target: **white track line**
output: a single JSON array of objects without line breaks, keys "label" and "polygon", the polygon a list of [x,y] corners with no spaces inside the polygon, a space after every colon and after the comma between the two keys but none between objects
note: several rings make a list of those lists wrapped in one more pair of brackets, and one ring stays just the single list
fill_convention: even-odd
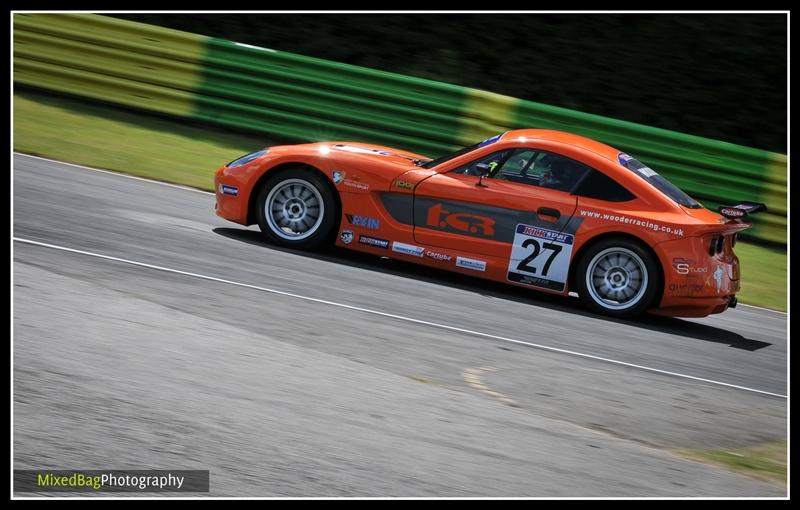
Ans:
[{"label": "white track line", "polygon": [[655,373],[703,382],[786,399],[785,395],[698,377],[644,366],[597,356],[509,338],[403,316],[292,293],[184,271],[120,258],[21,238],[13,237],[16,242],[64,251],[166,272],[237,286],[322,304],[348,309],[375,315],[457,332],[530,347],[614,364],[643,370]]},{"label": "white track line", "polygon": [[[14,151],[15,155],[56,163],[81,169],[93,171],[124,178],[156,184],[198,193],[213,195],[215,193],[207,191],[189,187],[164,182],[147,178],[129,175],[113,171],[100,169],[77,164],[69,163],[61,161],[23,153]],[[787,312],[780,311],[739,302],[739,306],[751,308],[779,314],[787,315]]]},{"label": "white track line", "polygon": [[152,179],[125,174],[113,171],[100,169],[61,161],[27,154],[18,152],[14,152],[15,155],[23,156],[29,158],[55,163],[81,169],[93,171],[124,178],[151,183],[198,193],[213,195],[215,193],[186,186],[178,185]]},{"label": "white track line", "polygon": [[773,313],[777,314],[788,315],[788,312],[785,312],[778,310],[771,309],[754,305],[752,305],[744,303],[739,303],[738,306],[746,307]]}]

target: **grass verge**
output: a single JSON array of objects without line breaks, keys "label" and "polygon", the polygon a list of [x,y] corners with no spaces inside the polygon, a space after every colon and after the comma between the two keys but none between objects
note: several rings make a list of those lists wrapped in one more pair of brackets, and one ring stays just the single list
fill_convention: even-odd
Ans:
[{"label": "grass verge", "polygon": [[749,475],[786,485],[787,479],[787,440],[780,440],[743,448],[706,450],[690,449],[679,449],[673,450],[679,455],[696,460],[723,466],[729,469]]},{"label": "grass verge", "polygon": [[[246,153],[269,144],[268,139],[186,124],[182,122],[40,93],[27,92],[14,95],[14,150],[35,155],[211,190],[213,174],[218,166]],[[744,278],[740,295],[740,302],[785,311],[787,300],[787,252],[738,242],[736,250],[741,260]]]},{"label": "grass verge", "polygon": [[31,93],[14,95],[14,150],[26,153],[195,187],[212,191],[214,171],[221,165],[268,144],[266,139],[189,125],[182,122],[64,98]]},{"label": "grass verge", "polygon": [[740,242],[736,244],[735,251],[740,259],[742,279],[741,289],[737,296],[741,302],[783,311],[787,311],[787,251],[778,249],[763,247],[747,243]]}]

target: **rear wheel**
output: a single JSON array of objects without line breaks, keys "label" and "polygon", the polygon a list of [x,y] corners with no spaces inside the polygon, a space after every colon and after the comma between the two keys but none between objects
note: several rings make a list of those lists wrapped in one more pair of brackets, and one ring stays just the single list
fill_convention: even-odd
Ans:
[{"label": "rear wheel", "polygon": [[334,229],[337,215],[336,204],[332,191],[322,177],[312,170],[303,168],[282,172],[268,179],[260,190],[257,200],[257,220],[262,233],[270,240],[279,245],[304,249],[315,248],[329,240]]},{"label": "rear wheel", "polygon": [[617,317],[632,317],[640,315],[653,305],[659,285],[659,270],[651,254],[637,243],[623,238],[610,238],[601,241],[588,249],[579,262],[575,276],[577,290],[583,303],[592,310],[607,315]]}]

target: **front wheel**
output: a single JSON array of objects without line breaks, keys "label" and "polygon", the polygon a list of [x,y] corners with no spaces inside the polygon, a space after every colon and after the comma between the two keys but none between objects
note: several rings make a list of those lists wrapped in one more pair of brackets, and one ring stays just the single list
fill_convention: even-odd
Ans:
[{"label": "front wheel", "polygon": [[335,225],[337,213],[333,193],[322,177],[310,169],[301,168],[296,170],[283,172],[268,179],[261,188],[257,200],[257,220],[262,233],[270,240],[279,245],[304,249],[315,248],[329,240]]},{"label": "front wheel", "polygon": [[575,275],[576,289],[583,303],[591,310],[614,317],[635,317],[646,311],[654,302],[659,285],[659,270],[651,254],[637,243],[623,238],[611,238],[601,241],[588,249],[579,262]]}]

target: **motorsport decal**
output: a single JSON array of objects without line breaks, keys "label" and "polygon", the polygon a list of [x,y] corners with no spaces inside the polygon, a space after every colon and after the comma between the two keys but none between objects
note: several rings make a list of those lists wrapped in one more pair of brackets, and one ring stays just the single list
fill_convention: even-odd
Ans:
[{"label": "motorsport decal", "polygon": [[365,216],[355,215],[349,214],[345,214],[347,221],[351,224],[355,226],[369,229],[376,230],[380,228],[380,221],[377,219]]},{"label": "motorsport decal", "polygon": [[333,146],[335,149],[348,152],[363,154],[370,154],[386,156],[393,154],[391,152],[374,149],[348,145],[338,144]]},{"label": "motorsport decal", "polygon": [[333,183],[337,185],[341,184],[350,187],[356,188],[365,191],[369,189],[369,184],[360,182],[357,176],[355,180],[346,178],[346,172],[342,171],[333,171],[332,176]]},{"label": "motorsport decal", "polygon": [[619,153],[618,156],[618,160],[621,165],[626,167],[627,169],[627,165],[631,160],[635,159],[633,157],[625,153]]},{"label": "motorsport decal", "polygon": [[465,257],[457,256],[456,261],[456,266],[468,269],[484,272],[486,269],[486,263],[485,261],[467,258]]},{"label": "motorsport decal", "polygon": [[385,156],[391,156],[398,157],[412,161],[416,161],[416,158],[384,150],[350,145],[338,144],[331,147],[334,149],[359,154],[365,154]]},{"label": "motorsport decal", "polygon": [[399,188],[411,190],[415,186],[411,182],[399,179],[395,179],[397,180],[393,181],[393,186]]},{"label": "motorsport decal", "polygon": [[402,243],[396,241],[392,243],[392,251],[418,257],[423,257],[423,253],[425,249],[421,247]]},{"label": "motorsport decal", "polygon": [[[449,232],[466,236],[511,243],[515,236],[515,228],[519,223],[575,234],[582,223],[583,218],[564,213],[554,222],[542,219],[534,212],[468,202],[435,199],[397,192],[382,192],[379,196],[384,209],[392,218],[402,224],[413,225],[418,228]],[[437,213],[439,222],[435,222]]]},{"label": "motorsport decal", "polygon": [[341,231],[340,238],[344,244],[350,244],[352,241],[354,236],[353,232],[349,230]]},{"label": "motorsport decal", "polygon": [[719,206],[718,211],[724,216],[729,219],[733,219],[742,218],[750,214],[767,211],[767,207],[764,203],[744,202],[737,205],[727,206]]},{"label": "motorsport decal", "polygon": [[220,193],[233,196],[238,196],[238,187],[222,184],[221,183],[219,189]]},{"label": "motorsport decal", "polygon": [[494,237],[495,231],[494,226],[496,221],[489,217],[479,215],[460,212],[452,212],[445,209],[442,203],[438,203],[428,208],[426,221],[424,225],[427,227],[446,229],[452,229],[466,234],[466,233],[477,236],[490,238]]},{"label": "motorsport decal", "polygon": [[382,248],[388,248],[389,241],[387,240],[376,238],[370,236],[360,235],[359,238],[359,243],[364,244],[375,247]]},{"label": "motorsport decal", "polygon": [[705,288],[705,284],[689,283],[678,284],[676,283],[670,283],[668,288],[671,295],[678,297],[691,297],[702,293]]},{"label": "motorsport decal", "polygon": [[722,283],[722,278],[724,273],[721,265],[717,265],[716,269],[713,274],[713,277],[715,281],[716,285],[716,289],[717,293],[719,293],[721,289]]},{"label": "motorsport decal", "polygon": [[624,215],[603,213],[596,211],[586,210],[580,209],[579,214],[580,216],[639,226],[655,232],[662,232],[682,237],[685,231],[681,228],[675,228],[650,221]]},{"label": "motorsport decal", "polygon": [[507,278],[511,281],[562,292],[565,286],[574,239],[574,235],[566,233],[523,224],[518,224],[516,230],[508,270]]},{"label": "motorsport decal", "polygon": [[442,253],[429,250],[425,250],[424,255],[426,257],[431,258],[438,261],[449,262],[452,260],[452,256]]},{"label": "motorsport decal", "polygon": [[484,147],[484,146],[492,144],[499,140],[505,133],[502,133],[489,138],[479,143],[478,147]]},{"label": "motorsport decal", "polygon": [[575,217],[565,213],[555,222],[542,219],[534,212],[460,201],[444,200],[415,196],[406,193],[392,192],[384,192],[379,195],[382,204],[389,215],[398,222],[408,225],[414,225],[418,228],[449,232],[466,236],[511,243],[515,236],[515,228],[519,223],[574,234],[581,225],[583,218]]},{"label": "motorsport decal", "polygon": [[691,265],[693,261],[690,259],[686,259],[681,257],[673,258],[672,263],[673,267],[678,274],[684,275],[700,273],[707,273],[709,268],[705,267],[694,267]]}]

